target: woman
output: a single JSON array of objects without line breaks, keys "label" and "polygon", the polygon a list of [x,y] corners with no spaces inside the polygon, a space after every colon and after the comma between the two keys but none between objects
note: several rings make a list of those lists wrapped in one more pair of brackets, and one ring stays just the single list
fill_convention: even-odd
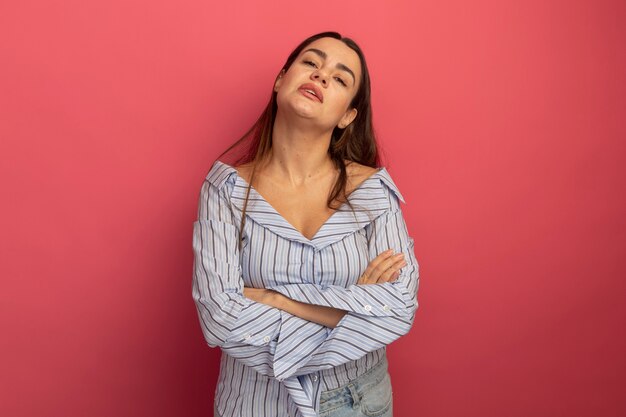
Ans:
[{"label": "woman", "polygon": [[276,79],[269,104],[253,128],[225,152],[251,138],[245,146],[246,153],[232,164],[216,160],[201,187],[197,220],[194,224],[194,264],[193,295],[207,345],[223,349],[215,398],[215,415],[221,417],[282,416],[392,416],[391,384],[384,347],[410,331],[417,307],[418,265],[399,204],[405,201],[385,168],[379,168],[379,158],[371,121],[370,80],[364,56],[355,42],[334,32],[324,32],[306,39],[290,55]]}]

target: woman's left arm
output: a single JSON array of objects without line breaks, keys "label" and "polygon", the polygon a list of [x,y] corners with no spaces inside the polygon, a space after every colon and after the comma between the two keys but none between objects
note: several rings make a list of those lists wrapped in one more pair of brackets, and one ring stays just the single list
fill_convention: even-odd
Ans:
[{"label": "woman's left arm", "polygon": [[313,306],[340,309],[347,311],[334,327],[323,332],[308,321],[286,317],[282,319],[281,331],[276,348],[273,367],[278,380],[297,375],[303,375],[329,368],[361,357],[368,353],[386,346],[409,332],[413,324],[418,305],[417,298],[419,283],[419,266],[414,251],[414,240],[410,237],[400,209],[395,199],[390,210],[370,223],[372,233],[368,233],[368,243],[371,259],[387,248],[404,253],[407,266],[401,269],[397,281],[373,284],[355,284],[347,288],[334,285],[326,286],[309,283],[298,283],[267,288],[293,300]]}]

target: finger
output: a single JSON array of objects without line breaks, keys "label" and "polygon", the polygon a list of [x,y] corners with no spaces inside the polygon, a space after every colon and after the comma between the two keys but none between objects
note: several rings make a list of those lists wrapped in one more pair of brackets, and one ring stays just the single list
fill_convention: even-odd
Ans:
[{"label": "finger", "polygon": [[387,250],[380,254],[370,262],[363,273],[363,274],[359,280],[363,283],[371,283],[376,282],[377,278],[378,278],[378,274],[374,274],[376,267],[382,262],[391,257],[393,252],[391,250]]},{"label": "finger", "polygon": [[400,253],[389,257],[377,265],[372,272],[371,275],[376,277],[378,279],[381,275],[395,264],[400,261],[402,261],[404,257],[404,253]]},{"label": "finger", "polygon": [[392,282],[396,281],[400,274],[401,273],[397,270],[391,274],[391,275],[388,281],[386,282]]},{"label": "finger", "polygon": [[403,261],[401,260],[392,265],[392,266],[383,272],[379,277],[377,282],[380,283],[388,282],[392,281],[399,276],[399,271],[401,267]]},{"label": "finger", "polygon": [[399,276],[399,272],[402,267],[406,266],[406,262],[401,256],[397,261],[392,264],[387,270],[383,271],[379,277],[377,282],[381,283],[384,282],[389,282],[395,280]]},{"label": "finger", "polygon": [[391,281],[395,281],[399,278],[400,274],[400,270],[406,266],[407,266],[407,262],[404,260],[403,260],[398,267],[398,268],[394,274],[393,274],[394,276]]},{"label": "finger", "polygon": [[394,273],[398,270],[393,267],[391,267],[381,273],[378,278],[377,283],[384,283],[389,281]]},{"label": "finger", "polygon": [[376,266],[387,259],[394,255],[394,251],[391,249],[385,250],[387,251],[382,252],[373,259],[370,263],[370,265]]},{"label": "finger", "polygon": [[372,284],[377,283],[382,273],[389,268],[390,265],[393,264],[394,260],[393,249],[388,249],[390,250],[385,251],[380,254],[369,263],[364,274],[365,276],[363,280],[362,280],[364,284]]}]

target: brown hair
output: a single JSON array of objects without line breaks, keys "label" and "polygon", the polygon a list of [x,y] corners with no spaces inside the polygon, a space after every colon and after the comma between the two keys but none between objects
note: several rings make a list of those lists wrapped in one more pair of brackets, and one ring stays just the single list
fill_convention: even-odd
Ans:
[{"label": "brown hair", "polygon": [[[309,37],[303,41],[291,52],[281,70],[287,71],[304,48],[317,39],[328,37],[340,40],[358,54],[361,65],[361,80],[356,94],[349,106],[357,109],[357,116],[344,130],[336,126],[332,133],[328,153],[340,173],[327,201],[327,206],[332,209],[337,209],[331,205],[336,200],[346,202],[353,211],[353,206],[347,198],[345,191],[347,180],[346,166],[344,160],[352,161],[371,167],[380,167],[380,157],[372,122],[371,94],[370,79],[368,70],[362,50],[352,39],[342,36],[336,32],[322,32]],[[233,166],[237,166],[241,164],[252,163],[252,171],[246,195],[240,229],[240,236],[243,236],[243,230],[249,194],[253,181],[258,162],[264,160],[272,146],[272,134],[277,108],[276,99],[277,93],[273,90],[268,104],[258,119],[248,131],[238,140],[218,156],[218,160],[230,150],[238,146],[243,146],[243,154],[234,161]],[[251,139],[248,143],[244,143],[247,137]],[[241,249],[241,237],[239,243]]]}]

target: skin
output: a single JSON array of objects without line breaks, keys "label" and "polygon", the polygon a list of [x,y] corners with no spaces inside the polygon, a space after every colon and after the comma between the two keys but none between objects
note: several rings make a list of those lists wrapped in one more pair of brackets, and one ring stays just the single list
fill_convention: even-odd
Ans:
[{"label": "skin", "polygon": [[[287,71],[281,71],[275,82],[274,89],[277,93],[277,113],[273,129],[272,148],[267,160],[260,164],[255,175],[255,188],[281,215],[307,238],[311,239],[334,211],[326,207],[326,201],[338,173],[327,153],[333,130],[337,126],[344,128],[357,117],[357,110],[348,106],[357,93],[361,77],[361,67],[358,55],[344,43],[333,38],[321,38],[306,46]],[[245,287],[243,293],[247,298],[284,310],[301,318],[334,328],[345,314],[344,310],[298,302],[272,290]],[[397,279],[399,269],[406,265],[402,254],[395,256],[386,250],[371,261],[357,283],[362,285],[389,282]],[[377,170],[346,160],[348,179],[348,193]],[[323,102],[308,97],[298,90],[304,83],[314,83],[323,93]],[[249,182],[250,166],[243,165],[237,168],[241,176]],[[346,65],[353,73],[354,79],[347,71],[337,68],[338,64]],[[307,49],[317,49],[327,54],[324,58]]]}]

